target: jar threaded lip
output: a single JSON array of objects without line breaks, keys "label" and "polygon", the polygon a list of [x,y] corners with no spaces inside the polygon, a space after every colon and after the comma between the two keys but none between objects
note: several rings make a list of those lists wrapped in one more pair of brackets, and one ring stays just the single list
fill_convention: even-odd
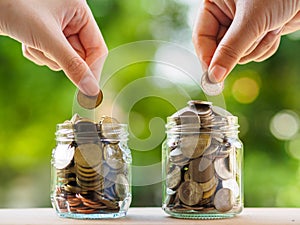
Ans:
[{"label": "jar threaded lip", "polygon": [[57,142],[58,141],[73,141],[78,138],[88,141],[91,140],[106,141],[110,142],[111,141],[126,141],[128,140],[128,136],[129,134],[127,129],[129,125],[125,124],[102,124],[100,129],[99,124],[95,124],[95,129],[92,130],[78,131],[75,129],[74,124],[70,123],[61,123],[56,125],[56,130],[55,134]]},{"label": "jar threaded lip", "polygon": [[174,117],[170,116],[172,117],[167,117],[167,124],[165,125],[167,134],[177,134],[182,133],[188,134],[195,133],[227,133],[234,132],[239,133],[238,127],[240,127],[238,123],[238,117],[234,116],[215,116],[211,119],[205,120],[198,117],[192,116],[182,116]]}]

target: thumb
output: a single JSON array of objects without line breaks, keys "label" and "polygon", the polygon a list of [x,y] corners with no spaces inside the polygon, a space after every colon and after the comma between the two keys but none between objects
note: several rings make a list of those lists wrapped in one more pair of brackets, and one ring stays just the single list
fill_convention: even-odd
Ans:
[{"label": "thumb", "polygon": [[251,21],[235,17],[230,26],[228,30],[218,45],[216,50],[214,54],[208,69],[209,78],[213,83],[217,83],[223,81],[226,77],[237,64],[240,59],[256,40],[258,36],[258,31],[253,30],[255,27],[249,25]]},{"label": "thumb", "polygon": [[96,96],[99,92],[99,84],[91,70],[87,64],[77,53],[72,47],[65,37],[63,36],[57,40],[53,41],[50,48],[49,52],[53,57],[55,61],[59,64],[65,73],[68,78],[85,94],[91,96]]}]

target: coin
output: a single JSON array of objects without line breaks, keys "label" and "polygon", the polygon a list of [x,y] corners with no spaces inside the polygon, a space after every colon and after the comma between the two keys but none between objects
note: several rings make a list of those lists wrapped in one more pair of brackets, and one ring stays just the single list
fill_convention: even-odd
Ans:
[{"label": "coin", "polygon": [[203,191],[201,187],[197,182],[191,181],[184,181],[180,186],[178,190],[179,195],[179,199],[186,205],[190,206],[195,205],[201,200],[203,195]]},{"label": "coin", "polygon": [[183,135],[182,136],[180,142],[181,142],[180,145],[182,153],[186,158],[190,158],[192,159],[197,158],[202,155],[207,148],[209,146],[211,142],[211,138],[210,134],[202,133],[199,134]]},{"label": "coin", "polygon": [[98,144],[88,143],[90,144],[82,144],[75,149],[75,153],[74,157],[75,163],[83,167],[92,167],[96,166],[101,163],[102,159],[102,150]]},{"label": "coin", "polygon": [[75,148],[69,145],[58,145],[55,150],[53,156],[53,160],[54,158],[53,164],[56,169],[63,169],[67,167],[71,162],[73,158],[75,150],[73,149]]},{"label": "coin", "polygon": [[216,182],[214,186],[209,190],[203,193],[203,199],[205,199],[209,198],[213,196],[217,188],[218,184],[218,182]]},{"label": "coin", "polygon": [[203,156],[207,156],[213,154],[219,149],[220,145],[220,143],[214,138],[212,138],[211,141],[211,143],[209,147],[207,148],[206,149],[204,153],[203,152]]},{"label": "coin", "polygon": [[223,180],[222,183],[222,187],[225,188],[231,189],[233,193],[235,198],[238,198],[240,194],[240,188],[236,180],[237,179],[229,179],[227,180]]},{"label": "coin", "polygon": [[202,188],[204,192],[206,192],[212,189],[216,184],[218,180],[217,179],[214,175],[209,181],[201,183],[199,183]]},{"label": "coin", "polygon": [[185,107],[174,114],[170,117],[177,123],[175,124],[192,124],[199,125],[200,123],[200,119],[196,112],[189,107]]},{"label": "coin", "polygon": [[108,142],[118,144],[116,143],[119,143],[120,136],[119,138],[121,126],[117,120],[111,117],[105,116],[104,116],[100,119],[99,124],[101,132],[102,139]]},{"label": "coin", "polygon": [[226,212],[232,209],[234,205],[234,197],[233,193],[230,189],[226,188],[221,188],[223,189],[218,190],[215,196],[214,201],[214,205],[216,209],[220,212]]},{"label": "coin", "polygon": [[109,167],[116,170],[120,169],[124,167],[124,163],[122,151],[118,145],[106,144],[103,149],[103,156],[106,163]]},{"label": "coin", "polygon": [[204,183],[209,181],[214,175],[214,169],[213,164],[211,160],[203,157],[202,157],[195,159],[190,162],[188,171],[189,171],[190,176],[193,181]]},{"label": "coin", "polygon": [[185,157],[182,153],[181,149],[178,147],[174,149],[170,152],[170,161],[176,165],[181,166],[182,166],[186,165],[189,161],[190,159]]},{"label": "coin", "polygon": [[118,174],[116,178],[115,191],[118,196],[120,200],[124,200],[126,198],[129,191],[129,184],[127,178],[122,174]]},{"label": "coin", "polygon": [[221,178],[219,179],[226,180],[234,177],[234,174],[232,170],[230,170],[230,167],[232,162],[229,162],[230,157],[225,157],[227,158],[216,158],[214,161],[214,166],[217,176]]},{"label": "coin", "polygon": [[166,180],[167,187],[171,189],[176,189],[180,183],[181,181],[181,168],[178,166],[174,166],[174,168],[172,168],[170,172],[168,172]]},{"label": "coin", "polygon": [[204,93],[210,96],[215,96],[221,94],[224,88],[224,81],[217,83],[213,83],[209,80],[208,73],[209,72],[205,72],[202,76],[201,81],[201,86]]},{"label": "coin", "polygon": [[103,99],[103,94],[101,90],[100,90],[98,94],[95,96],[89,96],[84,94],[80,91],[78,91],[77,96],[77,100],[80,106],[81,106],[86,109],[94,109],[100,105]]},{"label": "coin", "polygon": [[212,113],[212,109],[211,108],[212,104],[211,102],[196,100],[192,100],[188,102],[189,108],[190,108],[196,111],[198,115],[202,117],[208,115]]}]

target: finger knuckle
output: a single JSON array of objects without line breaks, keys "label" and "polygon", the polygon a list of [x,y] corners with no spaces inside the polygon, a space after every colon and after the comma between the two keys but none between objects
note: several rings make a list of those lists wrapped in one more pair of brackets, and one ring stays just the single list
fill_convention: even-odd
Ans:
[{"label": "finger knuckle", "polygon": [[220,46],[219,47],[219,51],[220,55],[221,55],[234,61],[239,61],[240,57],[241,59],[242,53],[241,51],[237,49],[232,46],[228,45],[222,45]]},{"label": "finger knuckle", "polygon": [[72,78],[75,82],[79,82],[83,75],[86,71],[85,70],[85,66],[83,60],[78,56],[77,58],[77,56],[68,60],[67,66],[66,69],[67,72]]}]

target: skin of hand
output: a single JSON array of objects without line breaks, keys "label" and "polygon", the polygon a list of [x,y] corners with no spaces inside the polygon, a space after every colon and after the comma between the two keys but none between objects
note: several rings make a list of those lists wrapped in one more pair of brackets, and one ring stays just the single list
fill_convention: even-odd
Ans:
[{"label": "skin of hand", "polygon": [[300,0],[202,0],[193,33],[193,42],[198,56],[204,71],[208,71],[210,82],[217,83],[223,81],[231,71],[238,63],[243,64],[253,61],[258,62],[265,60],[274,54],[279,46],[281,36],[295,31],[300,29],[300,15],[299,10],[300,4]]},{"label": "skin of hand", "polygon": [[100,74],[104,59],[108,52],[105,42],[90,9],[85,0],[0,0],[0,34],[8,36],[22,43],[23,55],[30,60],[39,65],[46,65],[51,69],[56,71],[62,69],[70,80],[84,93],[91,96],[97,95],[99,88],[98,80],[100,79]]}]

